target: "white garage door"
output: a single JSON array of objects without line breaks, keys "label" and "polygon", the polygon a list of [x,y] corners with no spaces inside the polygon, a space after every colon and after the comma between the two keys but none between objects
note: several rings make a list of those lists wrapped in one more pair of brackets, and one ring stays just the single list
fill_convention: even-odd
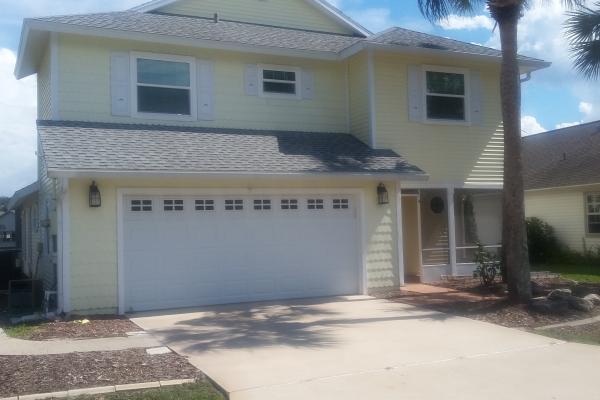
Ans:
[{"label": "white garage door", "polygon": [[350,195],[331,196],[317,195],[241,196],[180,195],[152,196],[124,196],[123,246],[125,311],[135,311],[250,301],[349,294],[358,293],[360,276],[356,200]]}]

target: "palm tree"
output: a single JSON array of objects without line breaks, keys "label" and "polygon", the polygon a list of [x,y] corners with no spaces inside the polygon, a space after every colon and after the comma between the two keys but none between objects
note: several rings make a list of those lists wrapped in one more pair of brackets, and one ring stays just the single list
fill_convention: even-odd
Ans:
[{"label": "palm tree", "polygon": [[570,40],[571,50],[574,57],[574,67],[585,76],[591,79],[600,79],[600,0],[594,4],[595,10],[585,6],[568,13],[569,17],[566,22],[567,36]]},{"label": "palm tree", "polygon": [[[525,226],[524,203],[524,188],[522,172],[521,141],[521,124],[520,120],[521,104],[520,74],[517,58],[517,44],[518,22],[523,13],[531,2],[527,0],[417,0],[422,14],[433,23],[446,18],[451,14],[471,15],[485,5],[498,26],[501,42],[502,58],[500,82],[502,115],[504,130],[504,179],[503,202],[503,230],[502,234],[503,256],[510,298],[517,302],[528,302],[531,297],[530,268],[528,259],[527,240]],[[562,0],[566,6],[581,6],[584,0]]]}]

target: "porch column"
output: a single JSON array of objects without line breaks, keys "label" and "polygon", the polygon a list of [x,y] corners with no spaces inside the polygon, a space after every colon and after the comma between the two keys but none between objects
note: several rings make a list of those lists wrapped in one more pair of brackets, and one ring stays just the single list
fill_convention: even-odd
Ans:
[{"label": "porch column", "polygon": [[454,195],[454,187],[452,186],[447,188],[447,195],[448,227],[449,258],[451,269],[451,273],[453,276],[457,275],[457,266],[456,243],[455,214]]},{"label": "porch column", "polygon": [[398,263],[399,283],[400,287],[405,285],[405,269],[404,260],[403,237],[402,198],[401,189],[400,183],[396,183],[396,214],[397,236],[397,249]]}]

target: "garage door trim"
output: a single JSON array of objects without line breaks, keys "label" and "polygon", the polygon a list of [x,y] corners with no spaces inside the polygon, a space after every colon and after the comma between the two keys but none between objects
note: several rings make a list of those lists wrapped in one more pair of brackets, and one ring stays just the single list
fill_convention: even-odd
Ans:
[{"label": "garage door trim", "polygon": [[291,188],[287,189],[263,188],[244,189],[240,188],[216,189],[168,188],[119,188],[117,192],[117,277],[118,314],[124,314],[126,309],[125,300],[125,273],[124,246],[124,196],[135,195],[170,196],[182,195],[242,195],[246,196],[259,195],[299,195],[316,194],[331,195],[340,194],[353,195],[357,203],[357,219],[358,257],[357,264],[359,268],[358,275],[360,292],[366,294],[367,286],[366,257],[367,239],[365,225],[364,190],[357,188],[341,188],[337,189],[321,188]]}]

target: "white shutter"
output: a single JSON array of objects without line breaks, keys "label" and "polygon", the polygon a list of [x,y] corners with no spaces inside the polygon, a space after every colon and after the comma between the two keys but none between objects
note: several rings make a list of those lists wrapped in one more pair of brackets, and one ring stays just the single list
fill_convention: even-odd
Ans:
[{"label": "white shutter", "polygon": [[470,71],[470,96],[469,100],[470,110],[470,121],[472,125],[481,125],[483,121],[482,110],[482,93],[481,74],[477,71]]},{"label": "white shutter", "polygon": [[314,95],[314,75],[312,71],[302,70],[301,77],[301,83],[302,87],[301,90],[301,94],[303,99],[313,99]]},{"label": "white shutter", "polygon": [[245,94],[251,96],[257,96],[259,93],[258,86],[259,82],[258,75],[258,66],[255,64],[245,64],[245,75],[244,80],[245,90]]},{"label": "white shutter", "polygon": [[126,52],[113,52],[111,55],[111,68],[110,72],[111,86],[111,113],[115,116],[130,116],[131,114],[130,96],[131,90],[130,81],[131,77],[130,72],[130,55]]},{"label": "white shutter", "polygon": [[197,94],[198,116],[198,120],[214,120],[214,66],[213,62],[206,60],[197,60]]},{"label": "white shutter", "polygon": [[424,101],[423,76],[422,67],[419,65],[408,65],[408,113],[410,121],[422,122],[424,118],[424,112],[423,107]]}]

